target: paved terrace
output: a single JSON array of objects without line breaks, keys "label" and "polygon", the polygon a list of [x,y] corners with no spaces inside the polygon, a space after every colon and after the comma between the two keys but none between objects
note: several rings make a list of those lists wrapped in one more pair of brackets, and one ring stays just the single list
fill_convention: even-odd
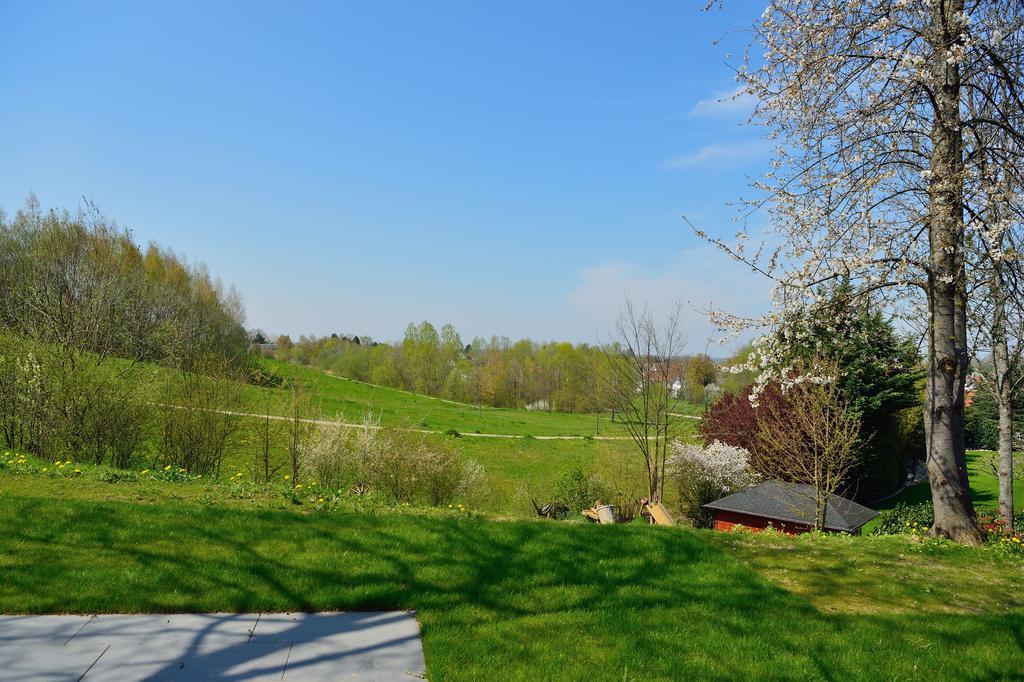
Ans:
[{"label": "paved terrace", "polygon": [[418,625],[413,612],[337,612],[323,613],[201,614],[0,616],[0,679],[7,681],[50,680],[410,680],[424,676],[425,667]]}]

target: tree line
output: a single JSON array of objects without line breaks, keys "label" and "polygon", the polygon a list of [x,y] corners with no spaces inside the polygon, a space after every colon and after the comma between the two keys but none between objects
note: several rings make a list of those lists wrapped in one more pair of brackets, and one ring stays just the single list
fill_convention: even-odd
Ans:
[{"label": "tree line", "polygon": [[[265,351],[278,359],[312,366],[349,378],[471,404],[515,408],[525,407],[574,413],[596,412],[612,408],[616,402],[614,363],[608,363],[609,347],[596,344],[560,342],[540,342],[529,339],[511,340],[506,337],[476,338],[468,345],[450,323],[439,329],[429,322],[409,325],[401,342],[392,344],[375,342],[365,336],[302,336],[295,342],[288,336],[279,336],[274,349]],[[708,389],[717,379],[716,365],[706,354],[691,356],[671,357],[671,384],[676,382],[678,397],[701,404],[713,393]]]},{"label": "tree line", "polygon": [[233,289],[227,289],[201,265],[190,265],[171,251],[152,243],[144,250],[135,243],[130,233],[104,217],[93,205],[74,212],[41,209],[32,196],[10,221],[0,211],[0,326],[9,331],[50,345],[65,359],[82,352],[137,361],[151,361],[187,369],[201,364],[206,356],[216,356],[236,365],[246,362],[248,344],[241,301]]},{"label": "tree line", "polygon": [[[159,456],[197,471],[214,471],[230,438],[225,429],[212,429],[202,407],[231,407],[229,397],[238,395],[238,379],[251,379],[251,359],[240,299],[199,265],[190,265],[168,250],[152,244],[143,251],[127,231],[108,220],[91,204],[77,211],[42,210],[34,196],[10,220],[0,212],[0,444],[51,458],[74,458],[127,468],[148,444],[159,443]],[[200,406],[191,410],[157,409],[158,404],[177,401]],[[178,370],[157,375],[148,363],[159,363]]]}]

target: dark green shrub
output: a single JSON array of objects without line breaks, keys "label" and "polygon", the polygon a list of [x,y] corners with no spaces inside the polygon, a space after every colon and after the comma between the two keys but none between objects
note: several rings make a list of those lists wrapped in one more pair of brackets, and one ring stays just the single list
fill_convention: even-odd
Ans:
[{"label": "dark green shrub", "polygon": [[447,436],[453,437],[457,437],[455,438],[462,437],[461,436],[460,432],[453,428],[450,428],[443,433]]},{"label": "dark green shrub", "polygon": [[872,534],[877,535],[887,535],[905,533],[909,527],[914,525],[928,527],[932,525],[934,518],[933,506],[930,500],[916,504],[898,503],[893,509],[884,511],[880,513],[881,522],[874,530]]},{"label": "dark green shrub", "polygon": [[100,480],[107,483],[136,482],[140,477],[138,473],[133,471],[127,471],[109,470],[102,472],[99,476]]},{"label": "dark green shrub", "polygon": [[554,483],[554,500],[567,506],[571,512],[578,512],[586,508],[592,507],[597,499],[601,498],[604,491],[593,475],[579,467],[575,467],[563,473]]},{"label": "dark green shrub", "polygon": [[234,376],[215,377],[210,374],[178,372],[169,379],[163,389],[162,396],[166,403],[160,411],[161,430],[160,452],[154,463],[174,469],[182,468],[191,475],[219,475],[221,463],[226,450],[233,445],[240,430],[242,418],[238,411],[241,405],[240,385]]},{"label": "dark green shrub", "polygon": [[967,448],[993,450],[998,449],[998,421],[986,417],[974,410],[968,410],[965,423],[965,433]]},{"label": "dark green shrub", "polygon": [[280,388],[284,386],[285,380],[278,374],[270,370],[266,367],[258,363],[252,362],[247,370],[247,378],[249,383],[256,386],[267,388]]}]

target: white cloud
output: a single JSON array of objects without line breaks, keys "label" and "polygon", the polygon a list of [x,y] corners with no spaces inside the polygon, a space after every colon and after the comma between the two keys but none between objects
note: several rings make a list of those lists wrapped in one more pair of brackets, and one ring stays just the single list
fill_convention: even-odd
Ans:
[{"label": "white cloud", "polygon": [[579,283],[567,296],[568,316],[562,323],[574,329],[592,328],[601,340],[606,340],[627,297],[638,305],[647,305],[656,319],[663,319],[676,302],[681,302],[683,327],[686,331],[688,352],[709,351],[714,358],[728,355],[750,337],[744,337],[724,345],[717,344],[722,336],[708,321],[705,314],[711,308],[725,310],[731,313],[753,316],[768,311],[771,285],[766,279],[723,255],[711,246],[684,251],[672,264],[660,269],[646,268],[623,262],[606,263],[581,270]]},{"label": "white cloud", "polygon": [[690,110],[690,116],[718,118],[726,117],[735,118],[746,118],[753,112],[758,100],[754,95],[743,92],[742,86],[730,91],[720,91],[715,93],[709,98],[698,101]]},{"label": "white cloud", "polygon": [[764,158],[769,154],[771,147],[767,141],[759,139],[750,140],[727,143],[714,144],[703,147],[695,152],[674,157],[662,162],[661,167],[669,170],[690,169],[717,170],[732,168],[738,165]]}]

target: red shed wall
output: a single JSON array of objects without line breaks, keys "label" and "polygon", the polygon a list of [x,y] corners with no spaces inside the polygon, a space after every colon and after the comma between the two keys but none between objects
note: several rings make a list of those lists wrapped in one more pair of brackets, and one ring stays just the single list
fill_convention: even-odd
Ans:
[{"label": "red shed wall", "polygon": [[715,510],[714,529],[721,531],[729,531],[738,525],[754,531],[764,530],[770,525],[776,530],[793,535],[809,532],[812,528],[808,525],[788,522],[743,513],[720,510]]}]

